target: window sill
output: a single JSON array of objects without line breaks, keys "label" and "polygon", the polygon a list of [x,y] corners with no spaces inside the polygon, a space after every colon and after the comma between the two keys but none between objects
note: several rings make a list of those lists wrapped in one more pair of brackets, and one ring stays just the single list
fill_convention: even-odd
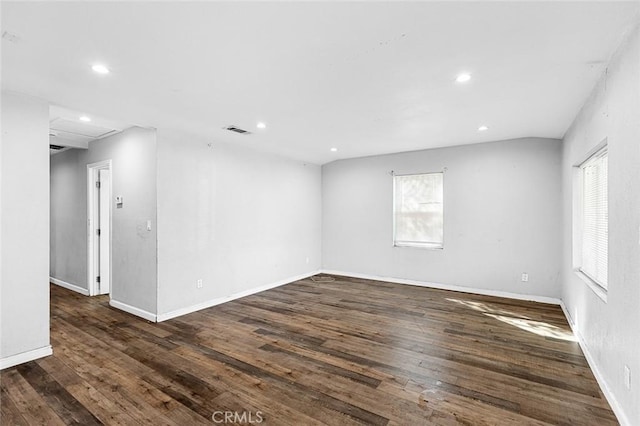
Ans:
[{"label": "window sill", "polygon": [[589,286],[589,287],[603,302],[607,303],[607,290],[602,287],[592,279],[588,276],[578,269],[574,269],[575,274]]},{"label": "window sill", "polygon": [[423,244],[415,243],[417,244],[407,243],[394,243],[393,247],[396,248],[413,248],[431,250],[443,250],[443,245],[431,244]]}]

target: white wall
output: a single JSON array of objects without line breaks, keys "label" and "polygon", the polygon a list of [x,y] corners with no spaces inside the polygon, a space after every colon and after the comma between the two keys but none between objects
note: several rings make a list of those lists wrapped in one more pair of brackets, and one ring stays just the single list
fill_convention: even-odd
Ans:
[{"label": "white wall", "polygon": [[[87,289],[87,164],[110,159],[112,163],[112,254],[111,297],[116,301],[155,315],[157,294],[157,209],[156,195],[157,154],[155,130],[133,127],[118,134],[90,143],[88,150],[70,150],[51,156],[51,277]],[[124,199],[123,208],[116,208],[115,195],[122,195]],[[152,228],[149,232],[146,225],[147,220],[151,220]]]},{"label": "white wall", "polygon": [[86,164],[83,160],[87,153],[79,149],[72,149],[50,156],[50,276],[54,278],[84,289],[88,291],[87,276],[87,193]]},{"label": "white wall", "polygon": [[[561,240],[560,177],[560,161],[561,145],[558,140],[528,138],[522,139],[337,161],[323,166],[323,269],[468,287],[496,291],[551,297],[560,297],[559,273]],[[444,250],[392,247],[392,170],[397,174],[436,172],[444,170]],[[520,282],[523,271],[529,274],[529,283]]]},{"label": "white wall", "polygon": [[[167,130],[158,129],[158,266],[159,286],[158,313],[162,315],[285,280],[315,271],[320,267],[321,215],[321,167],[220,143],[209,146],[210,142]],[[198,289],[195,282],[203,279],[203,287]]]},{"label": "white wall", "polygon": [[[89,154],[86,161],[92,163],[107,159],[113,159],[112,168],[112,284],[111,299],[150,313],[156,313],[157,284],[157,154],[155,130],[134,127],[114,136],[90,143]],[[122,195],[124,199],[123,208],[116,208],[115,199],[116,195]],[[153,225],[148,232],[146,224],[149,219]]]},{"label": "white wall", "polygon": [[49,281],[48,277],[49,249],[48,239],[49,231],[49,191],[48,104],[38,99],[2,91],[2,101],[1,195],[2,215],[0,224],[2,239],[1,259],[0,359],[3,366],[14,356],[34,351],[40,356],[49,352]]},{"label": "white wall", "polygon": [[[637,27],[630,37],[620,48],[608,66],[607,71],[594,90],[564,138],[563,157],[563,177],[564,243],[562,273],[563,291],[562,297],[577,331],[583,339],[603,379],[619,403],[619,410],[631,425],[640,425],[640,183],[640,34]],[[573,272],[573,245],[572,232],[573,224],[572,197],[575,193],[572,180],[572,166],[577,164],[604,138],[608,138],[609,156],[609,261],[608,294],[605,303]],[[631,367],[631,391],[625,388],[623,378],[623,365]]]}]

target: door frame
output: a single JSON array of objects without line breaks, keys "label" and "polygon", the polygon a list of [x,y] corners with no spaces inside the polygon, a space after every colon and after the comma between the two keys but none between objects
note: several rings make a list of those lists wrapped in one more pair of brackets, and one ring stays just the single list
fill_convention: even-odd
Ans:
[{"label": "door frame", "polygon": [[[99,261],[96,256],[98,252],[95,247],[96,239],[95,237],[97,228],[99,215],[97,191],[95,183],[99,178],[99,170],[107,169],[111,171],[109,188],[111,192],[113,179],[112,160],[111,159],[93,163],[87,165],[87,244],[88,248],[87,253],[88,288],[90,297],[100,294],[99,284],[96,281],[97,272],[96,267]],[[112,194],[108,194],[109,204],[109,274],[112,278],[112,216],[113,212],[112,207]],[[109,296],[111,299],[112,286],[110,282]]]}]

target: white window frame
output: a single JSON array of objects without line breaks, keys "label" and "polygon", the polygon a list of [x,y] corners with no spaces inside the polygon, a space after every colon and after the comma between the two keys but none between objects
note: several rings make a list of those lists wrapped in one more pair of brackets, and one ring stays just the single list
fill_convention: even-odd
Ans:
[{"label": "white window frame", "polygon": [[[392,173],[392,206],[392,215],[393,221],[392,225],[393,233],[393,247],[406,248],[415,248],[437,250],[442,250],[444,246],[445,235],[444,230],[445,227],[444,222],[444,172],[432,172],[418,173],[398,174]],[[442,182],[443,200],[442,204],[443,218],[442,233],[443,235],[442,242],[412,242],[398,241],[396,234],[396,177],[417,176],[424,175],[428,175],[431,174],[438,174],[442,175]]]},{"label": "white window frame", "polygon": [[[608,149],[607,140],[605,139],[592,150],[588,154],[582,161],[575,165],[574,182],[574,212],[573,247],[574,271],[578,277],[582,279],[597,296],[605,302],[607,301],[608,281],[604,283],[600,282],[582,269],[583,263],[584,211],[584,168],[590,164],[594,159],[608,154]],[[609,262],[609,254],[607,249],[607,262]]]}]

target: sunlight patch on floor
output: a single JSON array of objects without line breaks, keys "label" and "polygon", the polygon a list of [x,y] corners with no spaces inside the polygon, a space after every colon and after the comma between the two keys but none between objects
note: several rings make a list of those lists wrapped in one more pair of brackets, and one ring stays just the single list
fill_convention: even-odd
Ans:
[{"label": "sunlight patch on floor", "polygon": [[503,322],[514,326],[522,330],[526,331],[545,337],[574,342],[578,342],[573,333],[553,325],[543,322],[492,314],[490,313],[484,313],[484,315],[491,317]]},{"label": "sunlight patch on floor", "polygon": [[490,317],[528,332],[544,337],[574,342],[578,341],[572,332],[542,321],[536,321],[517,313],[502,309],[492,307],[486,303],[481,302],[464,300],[452,298],[447,298],[446,300],[457,303],[481,313],[486,316]]},{"label": "sunlight patch on floor", "polygon": [[479,312],[486,313],[492,313],[502,315],[507,315],[520,318],[531,319],[525,315],[524,315],[500,308],[493,307],[486,303],[475,301],[464,300],[452,298],[445,299],[462,305],[472,309]]}]

